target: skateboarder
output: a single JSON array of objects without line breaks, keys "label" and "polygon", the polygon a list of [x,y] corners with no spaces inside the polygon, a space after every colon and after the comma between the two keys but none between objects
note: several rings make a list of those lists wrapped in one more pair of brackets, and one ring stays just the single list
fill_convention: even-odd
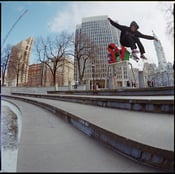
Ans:
[{"label": "skateboarder", "polygon": [[141,33],[138,31],[139,27],[137,23],[134,21],[131,22],[129,27],[127,26],[121,25],[115,22],[110,18],[108,18],[109,21],[112,25],[120,30],[121,30],[120,41],[121,45],[123,46],[130,47],[132,51],[132,56],[136,59],[140,59],[137,57],[137,53],[139,53],[139,51],[135,48],[137,48],[136,43],[138,46],[140,51],[141,56],[140,57],[140,58],[145,59],[147,59],[144,54],[145,52],[145,50],[142,44],[139,39],[140,38],[148,39],[153,40],[159,41],[154,37],[153,36],[145,35]]}]

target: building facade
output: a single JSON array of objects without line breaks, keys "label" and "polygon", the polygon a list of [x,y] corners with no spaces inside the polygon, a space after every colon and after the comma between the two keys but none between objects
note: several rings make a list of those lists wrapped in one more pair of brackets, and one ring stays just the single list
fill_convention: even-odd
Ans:
[{"label": "building facade", "polygon": [[[109,88],[114,89],[123,87],[133,87],[131,83],[133,83],[137,86],[133,86],[136,87],[138,86],[138,69],[134,68],[136,69],[133,68],[131,63],[128,61],[120,61],[113,65],[111,65],[112,71],[114,71],[110,77],[110,79],[112,78],[113,83],[111,87],[109,82]],[[128,86],[128,81],[130,85]]]},{"label": "building facade", "polygon": [[[111,68],[112,67],[108,67],[108,60],[107,54],[108,56],[107,48],[110,43],[114,43],[118,46],[120,47],[119,37],[120,35],[120,30],[119,30],[115,28],[110,24],[108,20],[108,16],[93,16],[95,17],[90,17],[82,18],[82,23],[76,26],[75,39],[76,40],[78,34],[80,33],[84,34],[88,37],[90,41],[94,43],[98,48],[96,56],[93,62],[89,59],[88,59],[86,63],[86,67],[83,80],[92,88],[93,84],[93,80],[100,88],[105,88],[106,81],[107,79],[109,83],[109,78],[106,76],[110,76],[112,72]],[[74,78],[76,82],[79,78],[79,77],[76,58],[74,61]],[[108,70],[108,68],[109,68],[109,74],[107,74]]]},{"label": "building facade", "polygon": [[145,87],[150,87],[149,82],[152,82],[154,87],[159,87],[174,86],[174,71],[172,63],[166,63],[164,67],[164,71],[160,71],[163,69],[161,69],[154,64],[145,63],[144,66],[143,70],[144,78],[144,83]]},{"label": "building facade", "polygon": [[[53,77],[52,73],[47,65],[42,63],[38,63],[40,64],[35,64],[29,65],[29,67],[28,86],[33,87],[45,87],[54,86],[53,81]],[[59,67],[56,72],[56,86],[61,87],[59,86],[64,86],[73,85],[74,81],[74,64],[73,62],[69,57],[58,63],[58,67]],[[52,66],[52,62],[49,62],[50,66]]]},{"label": "building facade", "polygon": [[38,87],[42,86],[43,80],[42,75],[42,71],[41,73],[42,69],[42,65],[40,62],[39,64],[35,64],[29,65],[28,76],[28,82],[27,86],[34,87]]},{"label": "building facade", "polygon": [[[143,70],[144,78],[145,87],[150,87],[149,82],[152,82],[154,87],[161,87],[170,86],[174,86],[174,69],[172,63],[169,62],[167,63],[164,52],[162,45],[159,39],[158,41],[154,41],[154,44],[157,56],[158,62],[158,68],[155,64],[151,64],[145,63],[144,66]],[[153,31],[153,36],[157,38],[154,32]]]},{"label": "building facade", "polygon": [[25,40],[22,41],[16,45],[12,47],[11,55],[10,56],[8,68],[7,73],[7,82],[8,86],[26,86],[28,81],[28,77],[29,61],[33,44],[34,40],[33,37],[30,37]]}]

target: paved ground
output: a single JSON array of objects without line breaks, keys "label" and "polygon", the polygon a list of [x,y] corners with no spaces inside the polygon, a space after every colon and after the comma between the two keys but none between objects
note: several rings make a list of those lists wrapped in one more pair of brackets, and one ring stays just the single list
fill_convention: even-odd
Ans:
[{"label": "paved ground", "polygon": [[[40,108],[30,104],[16,100],[8,99],[8,100],[13,102],[19,107],[22,112],[22,131],[21,138],[19,146],[19,150],[17,166],[17,172],[85,172],[161,172],[151,168],[147,167],[139,164],[108,149],[98,142],[92,139],[73,127],[69,124],[58,118],[54,115]],[[79,109],[82,112],[84,108],[77,107],[73,109],[73,102],[68,107],[68,103],[55,101],[55,104],[61,107],[71,108],[72,111],[78,112]],[[96,110],[96,115],[100,114],[99,113],[99,109]],[[101,122],[106,121],[108,120],[103,118]],[[88,111],[84,111],[84,113],[88,113]],[[52,102],[49,99],[48,102]],[[90,115],[90,119],[91,117],[94,115]],[[94,119],[98,119],[95,116]]]},{"label": "paved ground", "polygon": [[106,108],[95,106],[79,104],[80,103],[67,102],[55,100],[35,98],[29,97],[24,97],[31,99],[47,103],[60,108],[78,116],[83,119],[84,119],[92,123],[117,134],[142,143],[163,149],[174,151],[174,115],[172,114],[148,113],[132,111],[117,109]]}]

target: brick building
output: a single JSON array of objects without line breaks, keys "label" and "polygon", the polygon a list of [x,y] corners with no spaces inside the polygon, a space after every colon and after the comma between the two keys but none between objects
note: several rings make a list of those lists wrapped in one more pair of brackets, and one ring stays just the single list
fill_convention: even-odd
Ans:
[{"label": "brick building", "polygon": [[[29,65],[28,82],[28,86],[33,87],[42,87],[40,86],[46,87],[53,86],[53,76],[49,68],[46,64],[40,63],[39,64],[35,64]],[[57,69],[56,76],[56,85],[59,86],[68,86],[68,84],[74,84],[74,65],[73,61],[69,58],[67,58],[63,60],[65,62],[60,61],[58,65],[59,68]],[[50,67],[52,63],[50,61]]]}]

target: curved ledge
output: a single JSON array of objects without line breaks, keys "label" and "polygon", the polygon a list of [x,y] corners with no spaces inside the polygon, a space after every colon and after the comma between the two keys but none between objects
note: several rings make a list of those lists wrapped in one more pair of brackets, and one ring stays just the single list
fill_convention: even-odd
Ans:
[{"label": "curved ledge", "polygon": [[[19,107],[14,103],[10,101],[3,98],[2,101],[2,106],[8,106],[11,111],[17,116],[17,133],[16,131],[17,136],[14,141],[7,149],[5,147],[3,154],[4,157],[2,165],[2,170],[5,172],[11,171],[12,172],[16,172],[17,162],[18,157],[18,153],[19,143],[21,138],[22,124],[22,113]],[[9,142],[10,140],[10,136],[8,140]],[[12,148],[12,145],[13,143],[13,146],[14,148]]]}]

